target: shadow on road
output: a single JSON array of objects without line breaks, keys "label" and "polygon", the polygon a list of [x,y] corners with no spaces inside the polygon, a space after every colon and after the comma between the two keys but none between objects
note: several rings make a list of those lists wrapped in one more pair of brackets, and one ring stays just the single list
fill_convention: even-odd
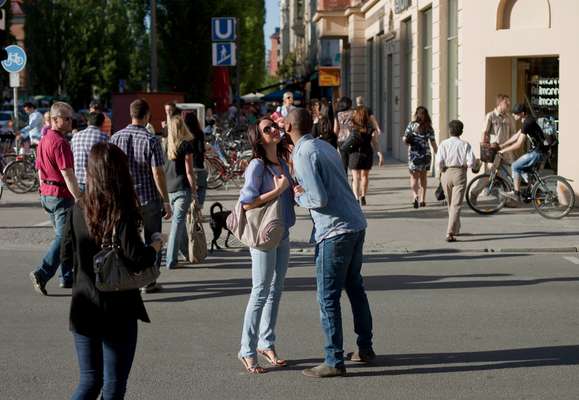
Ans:
[{"label": "shadow on road", "polygon": [[[529,286],[550,283],[579,282],[579,277],[525,278],[518,278],[508,274],[470,274],[468,275],[438,275],[434,276],[412,275],[395,275],[365,276],[364,283],[367,291],[380,291],[451,289]],[[237,279],[193,281],[186,282],[180,281],[170,282],[163,282],[164,289],[154,298],[147,298],[145,302],[180,302],[243,295],[248,295],[251,289],[251,279]],[[284,292],[312,292],[316,290],[315,278],[296,277],[286,278]]]},{"label": "shadow on road", "polygon": [[[354,378],[362,377],[446,373],[509,369],[569,365],[579,365],[579,345],[558,346],[514,349],[470,352],[442,353],[407,354],[379,355],[372,364],[347,364],[348,372],[347,377]],[[292,360],[286,369],[298,370],[318,364],[324,360],[317,358],[308,359]],[[363,367],[365,371],[356,371]],[[467,364],[465,365],[451,365],[453,364]],[[396,367],[412,367],[410,368],[398,368]],[[282,372],[278,368],[277,372]]]}]

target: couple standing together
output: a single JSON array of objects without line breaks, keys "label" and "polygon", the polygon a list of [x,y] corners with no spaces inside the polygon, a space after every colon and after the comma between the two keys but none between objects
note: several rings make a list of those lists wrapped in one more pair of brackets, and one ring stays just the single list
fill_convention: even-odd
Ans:
[{"label": "couple standing together", "polygon": [[366,221],[349,185],[339,155],[331,145],[310,135],[311,117],[306,109],[293,109],[285,119],[285,130],[295,145],[292,154],[294,174],[298,184],[293,185],[288,163],[289,155],[288,145],[275,122],[268,117],[261,119],[249,135],[254,156],[245,173],[245,183],[240,194],[240,201],[246,210],[258,207],[276,198],[281,198],[286,232],[277,248],[267,251],[251,248],[252,270],[252,289],[244,319],[239,358],[249,373],[262,373],[267,371],[258,364],[257,355],[261,355],[274,367],[286,367],[287,361],[279,358],[275,346],[275,327],[285,277],[289,261],[289,228],[295,224],[294,202],[310,211],[314,225],[312,239],[316,244],[315,254],[317,291],[322,329],[325,337],[325,362],[317,366],[304,370],[303,375],[320,378],[345,375],[342,326],[340,302],[341,292],[345,289],[352,307],[358,350],[352,353],[351,361],[370,362],[375,356],[372,346],[372,317],[361,274]]}]

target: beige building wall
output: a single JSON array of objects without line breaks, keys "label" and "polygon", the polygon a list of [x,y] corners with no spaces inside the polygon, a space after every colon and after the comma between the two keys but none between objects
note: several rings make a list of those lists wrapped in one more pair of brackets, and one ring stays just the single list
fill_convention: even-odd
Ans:
[{"label": "beige building wall", "polygon": [[576,133],[574,117],[579,110],[576,95],[579,91],[579,77],[577,73],[579,62],[578,40],[579,36],[579,0],[521,0],[463,1],[461,13],[461,30],[462,42],[460,56],[461,61],[460,112],[466,128],[465,138],[473,143],[479,143],[484,114],[492,108],[491,98],[499,90],[511,93],[516,80],[511,61],[517,57],[559,56],[559,129],[560,135],[558,173],[573,180],[574,189],[579,192],[579,164],[576,160],[575,150],[579,145],[579,137]]}]

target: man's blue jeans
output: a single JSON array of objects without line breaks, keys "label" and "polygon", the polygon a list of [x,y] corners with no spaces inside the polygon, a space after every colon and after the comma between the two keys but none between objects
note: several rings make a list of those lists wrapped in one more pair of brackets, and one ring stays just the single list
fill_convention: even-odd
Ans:
[{"label": "man's blue jeans", "polygon": [[101,400],[109,400],[124,399],[127,381],[133,362],[136,348],[138,327],[136,320],[127,321],[122,327],[116,327],[117,330],[124,329],[113,337],[105,336],[88,337],[74,332],[75,344],[80,372],[80,381],[71,400],[96,400],[102,392]]},{"label": "man's blue jeans", "polygon": [[257,348],[262,349],[273,349],[276,341],[275,329],[284,282],[288,267],[290,246],[288,236],[282,240],[276,248],[266,251],[250,248],[252,263],[252,290],[246,309],[242,331],[241,346],[239,355],[243,357],[255,357]]},{"label": "man's blue jeans", "polygon": [[41,196],[41,205],[48,214],[55,232],[55,237],[42,261],[42,263],[35,272],[40,281],[44,283],[48,282],[55,274],[60,265],[61,271],[61,276],[60,278],[62,283],[72,283],[72,265],[61,265],[60,260],[60,253],[63,230],[66,222],[66,218],[69,210],[74,204],[74,200],[67,198],[61,198],[50,196]]},{"label": "man's blue jeans", "polygon": [[176,267],[179,249],[188,260],[188,239],[186,222],[187,212],[189,211],[192,200],[192,195],[191,190],[183,190],[185,191],[180,191],[169,193],[169,197],[173,213],[170,235],[168,240],[166,258],[166,266],[168,269]]},{"label": "man's blue jeans", "polygon": [[359,350],[368,350],[372,348],[372,317],[361,274],[361,270],[363,259],[363,247],[365,236],[365,230],[347,233],[326,239],[316,245],[316,263],[317,297],[321,311],[320,315],[322,328],[325,336],[325,363],[333,367],[340,367],[344,366],[342,320],[340,302],[342,289],[346,290],[352,308],[354,323],[354,331],[358,335],[357,342]]}]

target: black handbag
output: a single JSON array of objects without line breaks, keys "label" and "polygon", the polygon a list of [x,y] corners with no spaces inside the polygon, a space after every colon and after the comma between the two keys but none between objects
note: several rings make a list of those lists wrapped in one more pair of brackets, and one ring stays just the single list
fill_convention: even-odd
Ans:
[{"label": "black handbag", "polygon": [[155,282],[160,275],[160,267],[154,264],[139,271],[135,272],[138,268],[133,265],[123,254],[115,229],[114,228],[110,239],[106,241],[103,240],[102,249],[94,256],[93,260],[95,276],[95,285],[98,290],[102,292],[114,292],[132,290],[138,289],[146,286],[151,283]]},{"label": "black handbag", "polygon": [[440,182],[438,186],[435,190],[435,196],[438,201],[442,201],[445,200],[445,194],[441,183]]},{"label": "black handbag", "polygon": [[357,130],[351,130],[351,132],[344,142],[340,146],[340,150],[344,153],[351,153],[355,152],[359,150],[362,144],[362,138],[360,134]]}]

